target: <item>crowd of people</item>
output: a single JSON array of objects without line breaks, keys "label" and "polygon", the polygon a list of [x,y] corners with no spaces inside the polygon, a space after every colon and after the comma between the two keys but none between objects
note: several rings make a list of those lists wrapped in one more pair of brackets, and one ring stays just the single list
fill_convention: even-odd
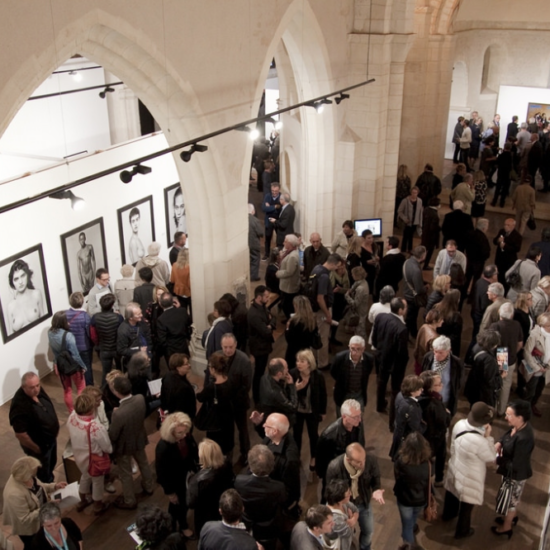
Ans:
[{"label": "crowd of people", "polygon": [[[100,267],[87,301],[78,291],[69,297],[70,309],[55,313],[48,335],[69,416],[67,425],[73,457],[81,473],[79,512],[104,513],[117,475],[123,492],[113,503],[121,509],[137,509],[133,477],[139,468],[144,495],[152,495],[157,480],[169,502],[166,511],[150,503],[140,507],[136,521],[137,532],[150,548],[185,548],[186,540],[198,538],[201,550],[228,548],[353,549],[370,550],[377,507],[387,505],[383,493],[393,491],[402,525],[403,548],[416,548],[417,518],[426,510],[436,489],[444,488],[443,520],[457,519],[454,535],[457,540],[475,534],[471,525],[474,506],[483,504],[486,464],[498,460],[498,472],[511,488],[511,498],[491,531],[511,538],[525,481],[532,475],[530,459],[535,443],[530,417],[542,415],[536,404],[545,386],[550,359],[550,229],[543,229],[541,242],[530,247],[525,258],[518,258],[523,239],[514,219],[507,219],[491,243],[487,236],[490,224],[476,204],[468,169],[475,167],[461,140],[459,150],[467,170],[451,195],[454,207],[441,224],[437,212],[442,185],[429,164],[414,185],[401,169],[395,222],[402,224],[403,238],[391,235],[381,246],[368,229],[359,236],[348,219],[327,247],[318,233],[311,233],[307,248],[294,230],[290,198],[273,182],[264,198],[265,225],[251,223],[251,279],[259,279],[260,239],[265,236],[266,284],[256,285],[249,305],[226,293],[215,302],[202,338],[207,365],[201,390],[190,383],[191,294],[185,233],[175,233],[170,267],[158,257],[160,246],[153,242],[133,273],[124,265],[123,279],[111,288],[109,273]],[[65,485],[54,480],[60,424],[51,401],[34,372],[25,374],[10,407],[10,422],[25,455],[14,463],[4,493],[4,520],[28,547],[81,547],[82,533],[47,497]],[[395,485],[383,487],[377,457],[365,448],[364,413],[367,403],[369,378],[376,373],[376,412],[387,415],[391,442],[387,451],[394,465]],[[305,468],[320,481],[320,503],[302,510],[301,457],[307,456]],[[147,460],[145,418],[157,413],[160,432],[153,469]],[[463,338],[463,304],[470,303],[473,331],[467,343]],[[504,417],[511,428],[497,441],[492,438],[492,422]],[[91,368],[94,348],[102,365],[102,380],[95,386]],[[276,329],[283,329],[287,352],[273,354]],[[332,380],[335,417],[324,423],[329,408],[327,381]],[[468,417],[455,421],[460,397],[471,403]],[[159,392],[148,383],[162,376]],[[255,430],[262,442],[252,445],[250,435]],[[414,374],[407,374],[408,359],[414,359]],[[347,348],[336,339],[349,333]],[[303,451],[304,430],[308,435],[308,451]]]}]

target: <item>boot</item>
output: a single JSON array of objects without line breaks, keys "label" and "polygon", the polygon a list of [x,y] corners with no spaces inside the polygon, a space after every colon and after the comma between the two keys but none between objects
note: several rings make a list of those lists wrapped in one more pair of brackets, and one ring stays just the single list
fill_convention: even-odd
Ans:
[{"label": "boot", "polygon": [[80,499],[81,499],[79,503],[77,504],[76,509],[77,512],[81,512],[90,505],[89,494],[79,493]]},{"label": "boot", "polygon": [[94,501],[93,506],[93,512],[95,515],[99,515],[103,513],[108,507],[108,506],[105,502],[101,501]]}]

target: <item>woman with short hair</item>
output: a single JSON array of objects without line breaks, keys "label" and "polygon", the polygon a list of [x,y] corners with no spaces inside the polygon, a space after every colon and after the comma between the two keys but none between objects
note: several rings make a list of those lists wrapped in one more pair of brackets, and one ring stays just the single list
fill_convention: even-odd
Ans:
[{"label": "woman with short hair", "polygon": [[189,527],[187,520],[187,493],[186,482],[188,473],[197,471],[198,465],[198,458],[197,445],[191,433],[192,427],[192,422],[188,415],[181,412],[175,412],[166,417],[160,428],[160,440],[155,449],[155,463],[157,479],[169,501],[168,512],[172,518],[173,529],[175,530],[179,523],[179,529],[187,538],[194,535]]},{"label": "woman with short hair", "polygon": [[51,548],[69,550],[82,550],[82,532],[74,521],[68,517],[62,518],[60,509],[58,504],[54,502],[48,502],[41,506],[39,513],[39,517],[41,528],[33,538],[32,543],[32,550],[51,550]]},{"label": "woman with short hair", "polygon": [[[154,504],[141,504],[136,516],[136,532],[140,539],[145,541],[145,547],[149,550],[186,550],[185,536],[179,533],[173,532],[170,515]],[[143,547],[140,544],[139,548]]]},{"label": "woman with short hair", "polygon": [[39,460],[33,457],[26,456],[18,459],[12,464],[9,478],[3,490],[3,524],[12,526],[12,534],[19,536],[24,545],[25,550],[30,550],[32,546],[32,539],[40,528],[39,508],[48,501],[52,492],[65,487],[67,482],[49,483],[42,483],[36,476],[38,468],[41,464]]},{"label": "woman with short hair", "polygon": [[285,355],[285,359],[290,370],[296,367],[296,355],[300,350],[312,348],[315,336],[318,332],[315,316],[311,307],[311,303],[307,297],[299,295],[293,298],[293,304],[295,313],[287,323],[285,334],[285,338],[287,342],[287,349]]},{"label": "woman with short hair", "polygon": [[77,397],[74,410],[69,417],[67,424],[75,461],[77,466],[81,472],[79,491],[81,501],[77,506],[77,511],[82,511],[93,502],[93,511],[95,515],[103,513],[107,506],[103,501],[104,487],[104,475],[94,476],[89,475],[90,463],[90,453],[101,456],[112,453],[112,445],[107,430],[96,417],[96,401],[90,394],[83,394]]},{"label": "woman with short hair", "polygon": [[443,300],[444,296],[451,287],[451,277],[448,275],[438,275],[434,280],[432,287],[432,291],[428,297],[426,308],[426,314],[434,307]]},{"label": "woman with short hair", "polygon": [[186,413],[193,420],[196,415],[196,401],[194,388],[187,378],[188,373],[191,371],[190,359],[188,355],[183,353],[175,353],[170,356],[168,367],[170,371],[163,377],[162,381],[160,399],[162,408],[165,412],[172,413],[178,411]]},{"label": "woman with short hair", "polygon": [[315,471],[315,455],[319,433],[319,425],[326,415],[327,401],[327,394],[324,376],[317,369],[316,362],[312,350],[300,350],[296,356],[296,368],[292,369],[290,373],[295,383],[298,400],[298,405],[295,422],[293,428],[294,438],[299,449],[301,451],[303,427],[305,422],[307,427],[310,450],[310,470]]},{"label": "woman with short hair", "polygon": [[219,445],[213,440],[206,438],[199,445],[198,458],[201,469],[189,479],[187,498],[189,508],[194,509],[195,531],[198,535],[205,523],[209,521],[217,521],[219,517],[219,500],[222,493],[233,486],[234,477],[230,462],[226,460]]}]

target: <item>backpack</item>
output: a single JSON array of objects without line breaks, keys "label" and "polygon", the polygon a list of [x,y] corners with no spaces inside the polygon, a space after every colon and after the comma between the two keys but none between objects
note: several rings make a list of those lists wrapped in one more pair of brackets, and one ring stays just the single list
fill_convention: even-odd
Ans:
[{"label": "backpack", "polygon": [[66,341],[67,331],[65,331],[62,338],[61,351],[58,355],[56,362],[57,368],[60,375],[66,376],[70,376],[74,374],[79,371],[81,367],[72,356],[66,347]]},{"label": "backpack", "polygon": [[301,294],[309,299],[313,312],[318,312],[320,308],[317,301],[318,289],[318,275],[312,273],[303,285],[302,288]]}]

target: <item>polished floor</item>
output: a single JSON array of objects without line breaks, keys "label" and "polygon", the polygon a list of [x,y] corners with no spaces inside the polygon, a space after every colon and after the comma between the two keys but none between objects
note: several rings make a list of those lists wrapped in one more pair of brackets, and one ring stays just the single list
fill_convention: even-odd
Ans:
[{"label": "polished floor", "polygon": [[[445,523],[439,520],[429,524],[423,520],[419,521],[420,531],[417,537],[417,543],[427,550],[441,550],[458,547],[467,549],[498,548],[522,549],[529,550],[537,548],[547,503],[550,478],[550,437],[548,420],[550,416],[550,397],[547,389],[538,404],[544,416],[533,420],[536,436],[536,447],[532,459],[534,475],[527,483],[519,512],[520,520],[510,541],[495,537],[490,531],[494,516],[495,495],[500,481],[492,466],[488,467],[484,505],[474,508],[472,525],[476,533],[469,539],[455,541],[453,537],[454,527],[453,522]],[[374,408],[375,392],[375,374],[369,382],[369,397],[364,418],[367,451],[377,456],[382,474],[382,486],[385,491],[386,505],[372,503],[375,525],[372,549],[396,549],[401,542],[400,535],[401,525],[393,491],[393,467],[388,455],[391,443],[387,415],[377,413]],[[95,518],[89,509],[80,515],[73,511],[70,515],[84,531],[84,548],[116,548],[122,550],[135,548],[135,544],[125,530],[134,520],[135,512],[119,510],[113,507],[102,516]],[[23,454],[9,425],[8,416],[9,404],[0,407],[0,446],[2,453],[0,464],[0,486],[5,486],[11,464]],[[67,415],[59,382],[52,373],[41,381],[54,402],[62,425],[59,441],[60,454],[65,446],[67,435],[65,424]],[[318,479],[307,471],[309,456],[307,441],[304,440],[302,461],[305,467],[302,472],[303,494],[302,509],[318,501]],[[154,460],[154,446],[159,437],[155,429],[155,419],[152,415],[146,423],[150,441],[147,450],[150,460]],[[502,226],[505,216],[501,209],[490,209],[487,214],[491,221],[490,237]],[[334,420],[335,410],[331,398],[333,385],[329,374],[325,372],[329,397],[329,410],[323,426]],[[158,486],[152,497],[140,498],[140,501],[154,502],[167,507],[167,500]],[[466,305],[463,312],[464,322],[463,342],[469,341],[471,330],[469,309]],[[541,222],[536,232],[526,232],[522,254],[527,250],[529,244],[539,239]],[[493,434],[497,438],[507,429],[504,420],[496,420]],[[280,356],[285,350],[284,338],[278,338],[273,355]],[[454,420],[464,417],[468,411],[467,403],[461,400],[458,413]],[[259,205],[262,197],[251,189],[251,200]],[[436,489],[441,512],[444,489]],[[62,466],[58,465],[56,478],[60,480],[65,476]],[[11,537],[17,549],[23,548],[17,537]],[[339,331],[338,338],[343,341],[350,336]],[[252,443],[258,442],[258,436],[251,430]],[[192,540],[187,547],[192,550],[197,546]],[[430,280],[431,272],[424,272],[425,280]],[[279,335],[285,327],[279,323]],[[3,527],[4,532],[9,533],[9,527]],[[200,440],[204,435],[198,432],[197,436]],[[446,164],[447,174],[452,167]],[[446,177],[444,182],[448,183],[450,178]],[[262,271],[266,267],[262,261]],[[343,346],[332,351],[340,351]],[[96,362],[94,369],[100,368]],[[408,367],[412,372],[412,362]]]}]

